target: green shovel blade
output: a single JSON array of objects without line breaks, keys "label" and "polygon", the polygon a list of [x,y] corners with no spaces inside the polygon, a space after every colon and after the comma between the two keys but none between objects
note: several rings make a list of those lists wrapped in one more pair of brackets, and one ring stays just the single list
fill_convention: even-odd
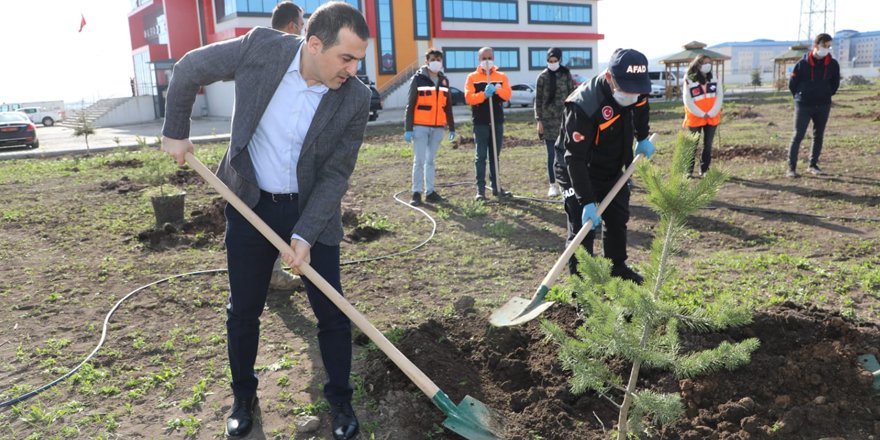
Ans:
[{"label": "green shovel blade", "polygon": [[501,440],[505,438],[505,424],[502,416],[478,400],[466,395],[460,404],[455,405],[441,389],[432,399],[437,406],[448,416],[442,423],[444,427],[469,440]]}]

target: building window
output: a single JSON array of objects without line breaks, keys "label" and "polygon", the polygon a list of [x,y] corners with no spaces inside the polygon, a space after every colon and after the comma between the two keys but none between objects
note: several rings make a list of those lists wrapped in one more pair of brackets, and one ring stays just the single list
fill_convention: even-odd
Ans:
[{"label": "building window", "polygon": [[146,50],[133,55],[133,63],[135,78],[135,88],[138,96],[150,95],[154,95],[154,78],[150,63],[149,52]]},{"label": "building window", "polygon": [[[218,11],[218,19],[234,16],[270,16],[276,4],[284,0],[215,0],[215,10]],[[298,0],[294,2],[303,8],[305,17],[310,15],[321,5],[327,2],[324,0]],[[360,10],[360,0],[343,0],[346,2]],[[222,10],[222,15],[219,14]]]},{"label": "building window", "polygon": [[[591,69],[593,66],[592,53],[592,48],[581,49],[573,48],[561,48],[562,54],[561,65],[565,66],[571,69]],[[546,66],[547,52],[548,48],[529,48],[529,70],[543,70]]]},{"label": "building window", "polygon": [[592,25],[592,14],[591,5],[583,5],[560,3],[555,3],[533,2],[528,2],[528,22],[531,24],[554,24],[577,25],[584,25],[588,26]]},{"label": "building window", "polygon": [[[443,58],[445,71],[450,72],[469,72],[475,70],[478,65],[478,56],[479,47],[471,47],[467,48],[457,47],[452,48],[443,48],[444,56]],[[520,70],[519,57],[519,48],[494,48],[494,63],[501,71],[516,71]]]},{"label": "building window", "polygon": [[430,38],[429,33],[429,21],[428,0],[414,0],[413,10],[414,8],[414,36],[416,40],[426,40]]},{"label": "building window", "polygon": [[[326,0],[294,0],[294,4],[295,3],[303,8],[304,14],[307,17],[311,15],[318,7],[327,2]],[[342,0],[359,10],[361,11],[360,0]]]},{"label": "building window", "polygon": [[396,63],[394,47],[393,28],[393,21],[391,0],[377,0],[377,12],[378,30],[377,35],[379,54],[379,74],[396,74]]},{"label": "building window", "polygon": [[487,1],[465,0],[443,0],[442,5],[443,15],[442,20],[447,21],[495,22],[512,23],[517,23],[518,19],[517,0],[503,0]]}]

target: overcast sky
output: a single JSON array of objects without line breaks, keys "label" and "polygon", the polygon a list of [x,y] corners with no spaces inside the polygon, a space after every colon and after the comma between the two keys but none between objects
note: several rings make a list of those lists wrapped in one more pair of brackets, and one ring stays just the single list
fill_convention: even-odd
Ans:
[{"label": "overcast sky", "polygon": [[[0,37],[4,53],[0,77],[0,103],[43,100],[88,101],[130,94],[129,78],[133,76],[127,17],[131,3],[126,0],[0,0]],[[711,45],[729,41],[750,41],[756,39],[792,40],[797,39],[801,0],[702,0],[599,0],[596,15],[600,32],[607,38],[599,43],[598,62],[604,63],[616,47],[632,47],[644,52],[650,60],[676,52],[687,42],[695,39]],[[837,0],[836,30],[853,29],[860,31],[880,30],[880,0]],[[88,24],[78,33],[81,12]],[[824,0],[811,0],[824,5]]]}]

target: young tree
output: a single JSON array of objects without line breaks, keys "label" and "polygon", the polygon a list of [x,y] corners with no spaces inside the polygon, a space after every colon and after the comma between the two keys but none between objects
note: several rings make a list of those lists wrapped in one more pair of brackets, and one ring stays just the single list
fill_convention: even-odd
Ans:
[{"label": "young tree", "polygon": [[751,85],[755,87],[758,87],[762,85],[761,75],[761,71],[758,69],[754,69],[751,73]]},{"label": "young tree", "polygon": [[75,127],[74,128],[74,136],[78,137],[85,136],[85,140],[87,149],[87,154],[90,154],[90,149],[88,139],[89,136],[95,134],[95,127],[90,123],[86,117],[85,112],[81,110]]},{"label": "young tree", "polygon": [[[729,296],[704,297],[687,304],[677,301],[676,293],[667,287],[675,272],[671,258],[677,251],[685,236],[685,222],[688,216],[711,202],[726,177],[714,167],[700,180],[686,179],[687,171],[696,147],[696,138],[682,133],[677,138],[669,175],[662,175],[657,166],[646,162],[640,163],[637,174],[648,192],[647,201],[660,217],[644,286],[610,276],[610,262],[602,258],[591,257],[581,249],[577,255],[579,276],[573,276],[555,296],[564,301],[576,301],[584,315],[584,324],[576,330],[575,337],[569,336],[558,324],[544,320],[541,325],[548,337],[560,346],[559,356],[564,368],[572,373],[570,380],[572,392],[579,395],[591,389],[612,401],[619,409],[617,439],[623,440],[642,431],[642,423],[646,416],[661,424],[669,423],[680,417],[684,410],[679,395],[635,389],[641,366],[670,370],[679,378],[708,374],[723,368],[734,369],[749,362],[751,353],[759,347],[759,340],[752,338],[733,344],[725,342],[713,349],[683,354],[679,343],[679,328],[701,331],[719,330],[752,322],[752,309]],[[607,367],[609,359],[622,359],[632,364],[627,380]]]}]

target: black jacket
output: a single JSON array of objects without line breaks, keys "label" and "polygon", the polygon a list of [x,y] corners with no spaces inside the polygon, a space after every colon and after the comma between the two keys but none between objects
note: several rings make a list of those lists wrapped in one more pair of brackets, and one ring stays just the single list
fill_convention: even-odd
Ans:
[{"label": "black jacket", "polygon": [[794,67],[789,82],[789,89],[797,103],[808,105],[831,104],[831,98],[837,91],[840,84],[840,71],[838,62],[831,58],[830,54],[821,59],[816,59],[811,51],[802,58]]},{"label": "black jacket", "polygon": [[649,107],[647,95],[640,96],[636,104],[623,108],[613,99],[611,89],[602,74],[576,88],[566,100],[562,126],[557,141],[554,167],[557,180],[565,189],[573,188],[579,202],[583,204],[596,202],[592,181],[607,181],[619,178],[625,166],[630,164],[634,158],[633,147],[634,137],[640,140],[647,138],[649,133]]}]

